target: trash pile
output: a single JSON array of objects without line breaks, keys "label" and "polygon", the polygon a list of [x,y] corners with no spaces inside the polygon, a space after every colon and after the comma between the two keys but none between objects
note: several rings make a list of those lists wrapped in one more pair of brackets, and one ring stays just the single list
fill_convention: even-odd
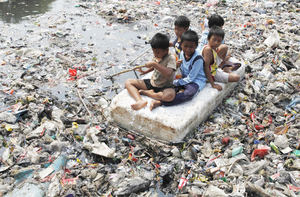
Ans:
[{"label": "trash pile", "polygon": [[[203,196],[207,197],[222,196],[298,196],[300,192],[300,93],[300,14],[300,3],[296,0],[279,1],[225,0],[182,1],[178,0],[166,1],[148,1],[82,0],[70,5],[74,7],[66,12],[39,15],[29,18],[20,30],[18,25],[2,24],[6,27],[0,33],[0,158],[0,195],[5,197],[25,195],[38,196]],[[177,15],[186,15],[192,20],[192,26],[201,36],[206,16],[216,12],[225,18],[226,43],[235,57],[244,61],[247,66],[245,77],[230,96],[214,112],[211,116],[183,141],[178,143],[168,143],[146,137],[135,131],[126,131],[114,124],[109,118],[109,104],[114,92],[120,92],[124,86],[124,80],[111,79],[110,75],[118,70],[130,67],[129,62],[135,58],[136,52],[144,49],[142,43],[159,30],[174,36],[172,24]],[[123,27],[125,32],[131,27],[134,35],[138,35],[139,45],[130,40],[127,45],[118,44],[106,50],[98,46],[106,47],[105,39],[111,39]],[[105,29],[99,45],[93,41],[96,35],[82,39],[95,26]],[[136,62],[143,62],[151,58],[151,50]],[[99,15],[107,20],[98,19]]]}]

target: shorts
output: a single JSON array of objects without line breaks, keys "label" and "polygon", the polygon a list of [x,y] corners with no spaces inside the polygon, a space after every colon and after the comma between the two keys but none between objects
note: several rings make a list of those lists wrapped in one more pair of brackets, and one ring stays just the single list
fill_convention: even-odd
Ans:
[{"label": "shorts", "polygon": [[150,79],[145,79],[143,80],[148,90],[152,90],[150,89],[154,90],[155,93],[160,92],[167,88],[173,88],[171,87],[163,87],[165,88],[156,87],[152,86],[151,81],[150,83]]},{"label": "shorts", "polygon": [[221,69],[219,67],[216,71],[216,75],[214,77],[214,81],[224,83],[228,83],[229,75],[230,74],[225,72]]}]

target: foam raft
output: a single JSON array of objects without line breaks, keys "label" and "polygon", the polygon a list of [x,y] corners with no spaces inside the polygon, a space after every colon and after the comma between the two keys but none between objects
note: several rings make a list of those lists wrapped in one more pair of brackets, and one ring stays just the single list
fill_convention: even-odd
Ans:
[{"label": "foam raft", "polygon": [[[149,110],[149,106],[152,100],[151,98],[144,96],[141,97],[149,102],[146,107],[137,111],[131,110],[131,104],[135,103],[135,101],[128,93],[126,89],[123,90],[117,95],[113,99],[110,106],[110,114],[115,123],[116,123],[123,128],[137,132],[139,132],[147,136],[169,142],[177,142],[182,141],[185,136],[194,129],[202,122],[206,120],[212,112],[233,89],[238,83],[229,83],[227,84],[219,83],[223,88],[222,92],[211,87],[210,83],[207,83],[206,87],[196,95],[194,97],[191,101],[175,106],[168,107],[164,106],[160,106],[151,111]],[[240,68],[234,72],[238,74],[242,77],[244,76],[245,66],[243,63]]]}]

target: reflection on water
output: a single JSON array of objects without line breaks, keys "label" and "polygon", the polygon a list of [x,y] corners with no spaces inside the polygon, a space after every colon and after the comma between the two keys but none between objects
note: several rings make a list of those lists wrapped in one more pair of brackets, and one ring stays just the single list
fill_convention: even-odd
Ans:
[{"label": "reflection on water", "polygon": [[6,0],[0,0],[0,20],[1,20],[8,23],[18,23],[23,19],[21,18],[27,16],[32,15],[39,14],[47,12],[50,8],[50,4],[56,0],[10,0],[4,1]]}]

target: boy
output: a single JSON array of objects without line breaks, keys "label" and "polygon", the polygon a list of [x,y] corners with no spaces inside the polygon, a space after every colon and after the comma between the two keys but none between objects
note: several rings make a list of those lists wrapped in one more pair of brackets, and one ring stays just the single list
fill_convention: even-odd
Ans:
[{"label": "boy", "polygon": [[181,38],[182,34],[188,30],[190,25],[190,20],[185,16],[180,16],[175,20],[174,24],[175,28],[174,29],[176,37],[176,38],[173,43],[170,43],[170,46],[175,48],[175,52],[177,57],[178,58],[182,49],[181,46]]},{"label": "boy", "polygon": [[216,51],[221,44],[224,38],[225,34],[223,30],[220,27],[214,26],[210,29],[207,39],[208,39],[208,45],[204,46],[203,50],[202,51],[202,55],[204,59],[205,64],[204,68],[206,76],[208,80],[212,87],[218,89],[219,91],[223,88],[219,85],[214,83],[215,81],[224,83],[231,82],[236,82],[240,79],[239,75],[237,75],[233,73],[228,73],[223,71],[222,69],[218,68],[217,59],[217,53]]},{"label": "boy", "polygon": [[182,78],[174,81],[175,88],[173,90],[173,94],[172,99],[168,101],[164,101],[160,100],[155,97],[160,93],[155,93],[147,91],[144,92],[144,94],[152,98],[157,99],[151,102],[150,109],[151,110],[160,105],[171,106],[175,105],[191,100],[196,93],[204,88],[206,84],[206,79],[203,67],[204,62],[202,57],[198,50],[196,50],[198,43],[198,36],[196,32],[191,30],[189,30],[182,34],[181,41],[182,51],[180,54],[180,69],[182,74]]},{"label": "boy", "polygon": [[147,101],[143,100],[141,97],[139,90],[151,90],[154,92],[161,92],[160,97],[156,99],[163,101],[171,101],[172,97],[173,89],[171,88],[176,68],[176,61],[174,55],[169,54],[169,37],[161,33],[156,33],[150,42],[154,56],[154,60],[145,64],[148,70],[144,71],[140,70],[141,74],[145,74],[154,70],[151,79],[137,80],[139,79],[129,79],[125,82],[125,86],[131,96],[135,99],[136,103],[132,104],[131,106],[133,110],[138,110],[143,108],[147,105]]},{"label": "boy", "polygon": [[[208,25],[209,29],[207,30],[204,31],[202,35],[199,47],[199,50],[202,51],[204,47],[204,46],[208,44],[208,39],[207,39],[210,27],[211,29],[213,26],[217,26],[221,28],[222,28],[224,24],[224,20],[221,16],[217,14],[214,14],[210,16],[208,20]],[[217,64],[221,66],[223,65],[228,61],[230,57],[230,53],[228,51],[228,46],[224,44],[224,39],[221,44],[216,51],[218,56],[217,59]],[[227,69],[226,72],[230,72],[231,71]]]}]

